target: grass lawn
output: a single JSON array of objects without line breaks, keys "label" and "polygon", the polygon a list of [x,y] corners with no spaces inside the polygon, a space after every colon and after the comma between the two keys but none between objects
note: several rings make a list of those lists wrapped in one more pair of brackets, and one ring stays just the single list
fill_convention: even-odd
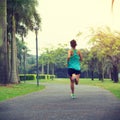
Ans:
[{"label": "grass lawn", "polygon": [[[33,92],[42,90],[46,87],[43,85],[41,85],[41,83],[57,84],[69,84],[69,79],[66,79],[62,78],[62,79],[46,80],[40,80],[40,83],[39,87],[36,85],[36,81],[32,80],[32,81],[21,82],[21,84],[15,85],[0,86],[0,101],[6,100],[14,97],[27,94]],[[120,83],[114,83],[110,80],[107,79],[102,82],[96,79],[93,81],[89,79],[80,79],[80,82],[79,83],[83,85],[88,85],[97,86],[108,90],[112,93],[117,97],[120,99]],[[31,84],[31,83],[35,83],[35,84]]]},{"label": "grass lawn", "polygon": [[113,83],[113,81],[106,79],[108,80],[104,80],[104,82],[102,82],[98,80],[93,80],[95,81],[89,80],[81,80],[81,84],[85,84],[90,85],[97,86],[107,90],[114,94],[116,97],[120,99],[120,83]]},{"label": "grass lawn", "polygon": [[38,87],[38,86],[34,84],[30,84],[22,83],[20,84],[16,84],[18,85],[13,84],[15,85],[0,86],[0,101],[6,100],[17,96],[23,95],[37,91],[41,90],[45,88],[45,86],[41,85]]}]

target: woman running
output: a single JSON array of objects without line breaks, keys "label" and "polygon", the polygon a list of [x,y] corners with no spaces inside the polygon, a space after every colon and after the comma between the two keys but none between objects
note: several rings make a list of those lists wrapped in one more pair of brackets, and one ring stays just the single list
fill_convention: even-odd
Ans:
[{"label": "woman running", "polygon": [[71,97],[74,98],[76,97],[74,93],[74,82],[77,86],[78,85],[81,72],[80,62],[82,61],[82,55],[80,51],[81,50],[77,50],[76,47],[77,44],[75,40],[74,39],[70,41],[71,48],[72,49],[68,50],[67,65],[68,63],[68,74],[70,78],[70,83],[71,93]]}]

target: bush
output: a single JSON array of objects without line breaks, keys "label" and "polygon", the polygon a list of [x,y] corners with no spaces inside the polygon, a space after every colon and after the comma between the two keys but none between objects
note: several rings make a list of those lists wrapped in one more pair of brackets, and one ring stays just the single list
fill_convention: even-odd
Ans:
[{"label": "bush", "polygon": [[39,74],[39,77],[37,78],[42,79],[46,79],[47,81],[47,75],[43,74]]},{"label": "bush", "polygon": [[[19,76],[21,81],[28,80],[36,80],[36,74],[26,74],[24,77],[24,74],[20,74]],[[55,77],[55,75],[43,74],[39,74],[38,79],[43,79],[47,80],[52,79],[52,81]]]},{"label": "bush", "polygon": [[40,74],[39,77],[39,79],[43,79],[47,80],[48,79],[52,79],[52,81],[55,77],[55,75],[44,74]]},{"label": "bush", "polygon": [[47,79],[52,79],[52,81],[55,77],[55,75],[47,75]]},{"label": "bush", "polygon": [[34,74],[29,74],[23,75],[25,74],[20,74],[19,76],[21,81],[28,80],[36,80],[36,75]]}]

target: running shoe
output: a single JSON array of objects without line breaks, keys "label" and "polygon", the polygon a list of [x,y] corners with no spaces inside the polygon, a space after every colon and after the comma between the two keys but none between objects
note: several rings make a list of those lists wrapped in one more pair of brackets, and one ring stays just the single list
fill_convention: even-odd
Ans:
[{"label": "running shoe", "polygon": [[75,94],[71,94],[71,98],[74,99],[76,98],[76,95]]}]

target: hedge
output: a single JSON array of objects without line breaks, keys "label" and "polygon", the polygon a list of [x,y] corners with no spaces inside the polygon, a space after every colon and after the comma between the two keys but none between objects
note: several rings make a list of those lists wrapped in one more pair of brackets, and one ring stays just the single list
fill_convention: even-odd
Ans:
[{"label": "hedge", "polygon": [[[28,80],[36,80],[36,74],[29,74],[23,75],[25,74],[20,74],[19,76],[21,81]],[[53,80],[56,76],[55,75],[45,74],[39,74],[38,79],[43,79],[47,80],[52,79]]]},{"label": "hedge", "polygon": [[46,79],[47,80],[52,79],[52,81],[55,77],[55,75],[45,74],[40,74],[39,77],[39,79]]},{"label": "hedge", "polygon": [[25,74],[20,74],[19,76],[21,81],[28,80],[36,80],[36,75],[34,74],[29,74],[23,75]]}]

